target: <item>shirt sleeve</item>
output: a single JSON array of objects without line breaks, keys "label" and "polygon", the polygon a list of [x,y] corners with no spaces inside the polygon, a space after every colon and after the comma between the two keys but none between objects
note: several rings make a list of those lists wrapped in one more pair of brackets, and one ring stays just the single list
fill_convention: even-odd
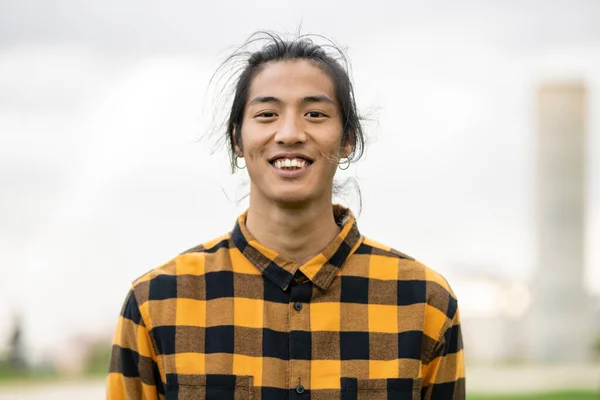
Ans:
[{"label": "shirt sleeve", "polygon": [[140,312],[133,289],[128,294],[119,317],[112,347],[106,393],[108,400],[158,400],[164,398],[164,389],[152,344],[152,340]]},{"label": "shirt sleeve", "polygon": [[465,400],[466,396],[465,391],[465,366],[463,344],[460,320],[460,314],[457,306],[454,315],[451,321],[442,333],[434,350],[430,362],[425,369],[422,396],[422,400]]}]

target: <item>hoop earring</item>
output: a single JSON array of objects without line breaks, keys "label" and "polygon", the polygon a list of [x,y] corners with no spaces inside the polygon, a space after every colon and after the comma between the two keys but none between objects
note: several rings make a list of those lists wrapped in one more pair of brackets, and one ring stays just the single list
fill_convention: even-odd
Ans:
[{"label": "hoop earring", "polygon": [[238,160],[243,157],[236,156],[234,160],[234,163],[235,167],[241,170],[246,168],[246,165],[244,161],[244,165],[240,167],[238,164]]},{"label": "hoop earring", "polygon": [[343,162],[341,158],[340,161],[338,164],[338,168],[341,170],[347,170],[350,166],[350,160],[349,158],[345,158],[345,162],[344,160]]}]

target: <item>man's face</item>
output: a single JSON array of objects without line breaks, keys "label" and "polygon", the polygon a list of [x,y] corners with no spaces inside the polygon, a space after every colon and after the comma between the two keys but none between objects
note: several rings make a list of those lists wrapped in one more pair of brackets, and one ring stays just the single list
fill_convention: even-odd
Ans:
[{"label": "man's face", "polygon": [[341,151],[342,127],[341,118],[332,80],[323,70],[310,61],[297,60],[268,63],[253,79],[245,107],[241,133],[242,146],[236,146],[237,154],[243,154],[251,181],[253,200],[299,205],[313,200],[331,201],[333,179],[340,157],[347,156],[351,149],[347,146]]}]

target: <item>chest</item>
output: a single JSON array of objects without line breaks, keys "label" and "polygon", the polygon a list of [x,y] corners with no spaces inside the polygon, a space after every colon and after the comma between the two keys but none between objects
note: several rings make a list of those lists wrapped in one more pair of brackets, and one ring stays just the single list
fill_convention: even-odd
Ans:
[{"label": "chest", "polygon": [[[407,290],[396,281],[380,282],[364,278],[337,276],[325,293],[314,287],[311,282],[295,283],[283,291],[261,275],[240,276],[220,274],[198,282],[199,277],[188,285],[204,286],[204,296],[197,298],[178,298],[153,310],[152,320],[160,322],[151,330],[159,358],[168,400],[170,393],[180,393],[170,398],[251,398],[255,399],[312,398],[336,399],[365,398],[371,399],[388,398],[388,393],[399,393],[395,398],[412,399],[420,390],[420,370],[423,350],[428,344],[423,332],[424,318],[424,305],[414,302],[407,304],[401,300],[408,294],[398,295],[398,290]],[[369,393],[369,397],[351,397],[359,393]],[[199,394],[191,397],[184,396],[186,391]],[[175,323],[162,325],[168,319]]]}]

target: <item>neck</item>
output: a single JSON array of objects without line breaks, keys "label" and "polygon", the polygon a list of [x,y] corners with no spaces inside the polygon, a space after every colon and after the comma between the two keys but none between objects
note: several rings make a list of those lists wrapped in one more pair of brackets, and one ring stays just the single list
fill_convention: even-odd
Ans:
[{"label": "neck", "polygon": [[323,250],[339,233],[340,229],[334,220],[333,207],[331,201],[312,204],[306,207],[287,207],[276,204],[265,204],[261,202],[253,202],[251,197],[246,222],[246,226],[250,233],[263,245],[275,251],[283,256],[300,264],[305,263]]}]

